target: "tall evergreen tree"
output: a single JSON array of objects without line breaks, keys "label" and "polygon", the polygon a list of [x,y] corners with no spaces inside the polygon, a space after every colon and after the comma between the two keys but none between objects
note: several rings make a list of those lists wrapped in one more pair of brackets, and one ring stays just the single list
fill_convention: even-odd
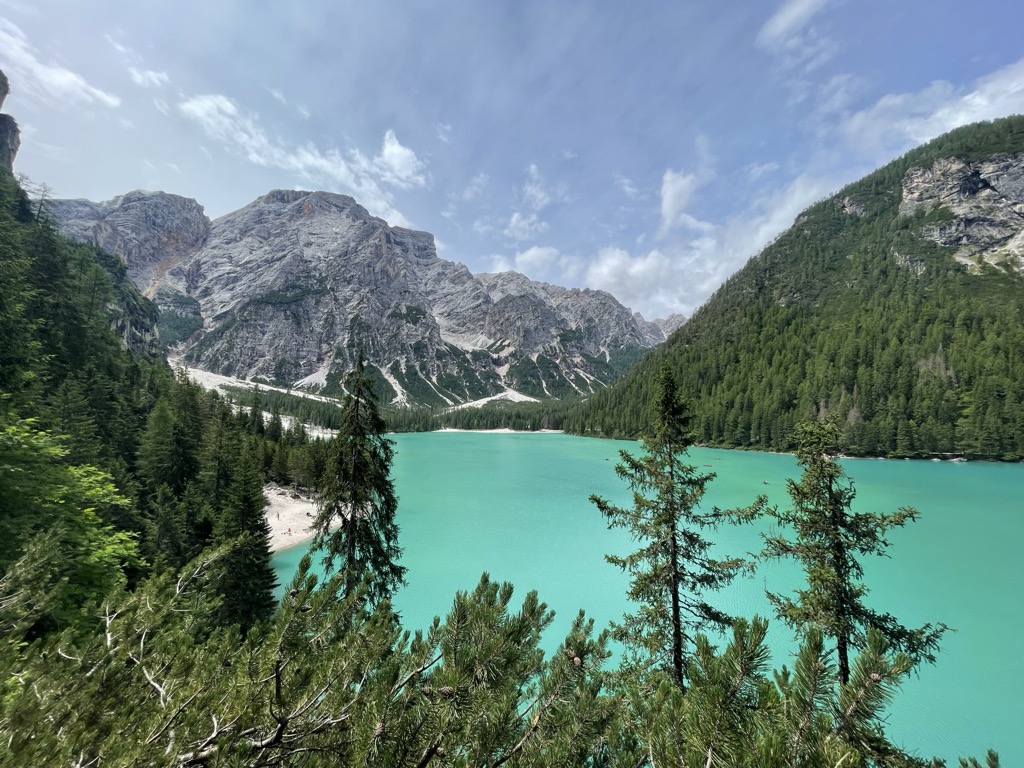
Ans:
[{"label": "tall evergreen tree", "polygon": [[325,549],[324,560],[329,570],[336,565],[344,572],[345,595],[351,594],[364,578],[368,583],[367,596],[373,604],[388,599],[395,588],[403,583],[405,568],[397,563],[402,552],[397,543],[399,529],[395,521],[397,500],[390,474],[394,443],[384,436],[385,424],[379,412],[373,379],[367,374],[361,350],[354,368],[345,379],[346,397],[344,401],[342,423],[337,435],[330,445],[327,465],[321,478],[317,514],[314,524],[314,548]]},{"label": "tall evergreen tree", "polygon": [[595,495],[590,498],[607,519],[610,528],[626,528],[642,547],[625,557],[607,555],[606,559],[632,575],[628,596],[640,607],[614,628],[614,636],[626,644],[631,666],[652,666],[670,671],[675,682],[682,688],[686,677],[686,658],[695,642],[695,633],[707,627],[723,629],[731,624],[732,618],[705,600],[705,594],[727,585],[746,565],[738,558],[719,560],[710,556],[712,542],[702,534],[704,530],[717,527],[727,514],[718,509],[702,510],[699,505],[709,482],[716,476],[684,463],[691,442],[689,415],[679,395],[671,369],[666,365],[661,368],[653,411],[654,423],[653,435],[643,438],[644,454],[638,457],[620,450],[621,462],[616,467],[617,474],[628,482],[633,492],[633,507],[627,510]]},{"label": "tall evergreen tree", "polygon": [[830,421],[814,421],[796,426],[797,462],[805,469],[799,481],[787,480],[792,510],[769,509],[767,513],[782,525],[793,529],[796,537],[791,540],[778,533],[765,535],[764,556],[772,558],[791,557],[802,563],[808,585],[793,597],[767,593],[780,618],[799,630],[815,627],[835,642],[839,681],[849,683],[851,649],[866,648],[868,628],[875,628],[890,645],[908,654],[915,663],[932,660],[946,626],[927,624],[917,629],[907,629],[891,615],[874,612],[863,603],[867,588],[862,582],[863,568],[860,561],[864,556],[885,555],[889,545],[885,532],[917,519],[917,510],[906,506],[891,514],[851,512],[855,492],[853,484],[836,460],[840,429]]},{"label": "tall evergreen tree", "polygon": [[263,490],[263,483],[254,446],[250,445],[243,451],[236,471],[229,486],[227,504],[222,513],[216,533],[217,542],[228,543],[230,547],[217,567],[217,589],[224,597],[219,618],[224,625],[238,624],[244,632],[258,622],[272,617],[275,606],[274,591],[277,584],[275,574],[271,564],[270,529],[264,513],[267,503]]}]

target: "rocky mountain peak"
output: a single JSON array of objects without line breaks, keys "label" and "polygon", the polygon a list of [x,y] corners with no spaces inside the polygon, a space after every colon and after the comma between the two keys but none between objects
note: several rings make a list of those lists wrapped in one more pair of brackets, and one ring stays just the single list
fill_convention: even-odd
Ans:
[{"label": "rocky mountain peak", "polygon": [[[685,315],[681,313],[672,313],[666,318],[659,318],[652,321],[661,331],[666,338],[685,323],[687,319]],[[639,319],[644,320],[641,316]]]},{"label": "rocky mountain peak", "polygon": [[80,199],[48,201],[48,209],[66,236],[97,245],[105,250],[123,256],[129,276],[144,294],[152,298],[166,272],[189,257],[205,244],[211,230],[211,222],[205,215],[203,207],[193,199],[163,192],[136,190],[100,203]]},{"label": "rocky mountain peak", "polygon": [[603,291],[569,289],[533,281],[515,272],[473,276],[465,266],[439,258],[432,234],[390,225],[344,194],[275,189],[242,208],[209,222],[196,201],[137,191],[100,204],[83,201],[55,201],[51,211],[65,232],[123,255],[132,276],[154,296],[162,312],[161,331],[165,339],[180,342],[187,361],[205,370],[336,392],[359,347],[391,389],[394,403],[457,404],[514,390],[540,398],[590,392],[615,378],[642,350],[665,339],[659,327],[636,316]]}]

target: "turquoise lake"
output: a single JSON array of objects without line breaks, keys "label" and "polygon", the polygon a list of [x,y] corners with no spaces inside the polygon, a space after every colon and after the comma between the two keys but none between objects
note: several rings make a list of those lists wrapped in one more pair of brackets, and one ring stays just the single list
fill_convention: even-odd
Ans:
[{"label": "turquoise lake", "polygon": [[[910,627],[939,620],[958,630],[946,635],[936,665],[924,665],[895,698],[888,718],[890,735],[905,748],[927,757],[937,755],[955,766],[958,755],[982,756],[989,747],[999,750],[1003,765],[1024,765],[1024,563],[1024,465],[858,459],[842,462],[857,487],[855,510],[889,512],[901,506],[917,507],[921,519],[891,533],[891,558],[876,558],[865,563],[868,604],[893,614]],[[628,504],[629,492],[613,471],[620,449],[636,450],[638,444],[551,434],[452,433],[398,434],[393,476],[400,499],[398,519],[408,582],[394,601],[407,629],[427,628],[434,615],[445,615],[457,590],[472,590],[485,570],[496,580],[513,582],[520,598],[533,589],[557,613],[545,645],[554,649],[581,607],[601,628],[627,611],[626,578],[603,557],[632,550],[628,534],[609,530],[588,497],[593,493]],[[723,507],[745,506],[762,492],[775,504],[787,505],[785,478],[799,475],[792,456],[693,448],[689,462],[716,474],[703,503]],[[787,591],[799,584],[800,571],[790,563],[762,565],[754,577],[737,581],[714,602],[736,616],[771,615],[763,590]],[[723,553],[741,555],[761,548],[758,528],[729,526],[714,534]],[[769,631],[776,664],[789,663],[794,644],[792,631],[774,620]],[[305,547],[278,552],[274,561],[281,582],[288,582]]]}]

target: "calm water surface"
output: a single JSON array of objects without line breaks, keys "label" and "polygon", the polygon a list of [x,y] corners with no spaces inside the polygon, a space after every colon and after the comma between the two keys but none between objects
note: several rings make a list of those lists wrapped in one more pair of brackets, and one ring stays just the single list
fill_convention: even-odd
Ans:
[{"label": "calm water surface", "polygon": [[[891,534],[891,559],[877,558],[865,564],[870,606],[893,613],[909,626],[940,620],[959,630],[946,636],[938,661],[907,681],[891,708],[889,731],[896,741],[924,756],[939,755],[955,765],[958,754],[982,755],[991,746],[999,750],[1003,765],[1024,765],[1024,639],[1024,465],[850,459],[843,464],[858,488],[854,509],[889,512],[902,505],[916,506],[922,519]],[[581,607],[601,628],[627,610],[625,576],[604,561],[604,553],[625,554],[632,549],[627,533],[609,530],[588,498],[592,492],[628,505],[629,493],[613,472],[620,448],[633,450],[637,444],[548,434],[429,433],[396,436],[397,452],[393,474],[400,501],[398,517],[408,583],[394,599],[408,629],[426,628],[435,615],[445,615],[456,590],[472,590],[485,570],[495,579],[514,583],[519,597],[534,589],[557,615],[546,637],[547,648],[555,648]],[[791,456],[694,448],[690,462],[719,476],[709,487],[704,503],[724,507],[744,506],[764,492],[774,504],[786,505],[785,478],[799,475]],[[716,601],[723,609],[742,616],[771,615],[763,590],[786,591],[799,584],[800,573],[791,563],[763,565],[755,577],[737,582]],[[716,536],[723,554],[741,554],[761,548],[757,527],[722,528]],[[788,663],[794,646],[792,632],[774,620],[769,633],[777,664]],[[303,551],[300,547],[279,553],[274,560],[281,582],[289,580]]]}]

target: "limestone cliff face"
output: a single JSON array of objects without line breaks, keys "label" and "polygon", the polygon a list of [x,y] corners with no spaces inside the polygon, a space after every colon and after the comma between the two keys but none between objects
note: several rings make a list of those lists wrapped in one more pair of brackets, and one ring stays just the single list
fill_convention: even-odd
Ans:
[{"label": "limestone cliff face", "polygon": [[102,204],[58,200],[51,210],[65,232],[122,254],[134,279],[161,305],[161,334],[180,341],[187,360],[200,368],[247,378],[259,377],[300,387],[337,388],[360,346],[391,387],[395,403],[455,404],[497,394],[509,388],[540,397],[592,391],[615,377],[640,351],[665,339],[661,328],[636,316],[605,292],[564,288],[531,281],[516,272],[473,276],[464,265],[438,258],[431,234],[390,226],[345,195],[276,190],[210,224],[196,202],[160,193],[133,193]]},{"label": "limestone cliff face", "polygon": [[165,193],[137,190],[104,202],[96,203],[85,200],[53,200],[48,203],[49,213],[59,222],[64,235],[94,244],[109,252],[122,256],[128,268],[129,277],[147,297],[153,298],[160,281],[168,269],[193,255],[206,241],[210,233],[210,220],[204,215],[203,208],[195,200]]},{"label": "limestone cliff face", "polygon": [[911,168],[903,179],[900,215],[907,216],[939,210],[948,214],[944,220],[922,227],[921,235],[942,245],[959,247],[954,257],[973,272],[980,272],[985,265],[1024,272],[1024,154],[998,154],[979,162],[967,162],[958,158],[938,159],[931,168]]},{"label": "limestone cliff face", "polygon": [[[15,157],[20,147],[20,131],[14,118],[6,114],[0,114],[0,167],[5,168],[8,173],[13,173],[13,165]],[[0,110],[9,92],[9,83],[4,73],[0,70]]]}]

